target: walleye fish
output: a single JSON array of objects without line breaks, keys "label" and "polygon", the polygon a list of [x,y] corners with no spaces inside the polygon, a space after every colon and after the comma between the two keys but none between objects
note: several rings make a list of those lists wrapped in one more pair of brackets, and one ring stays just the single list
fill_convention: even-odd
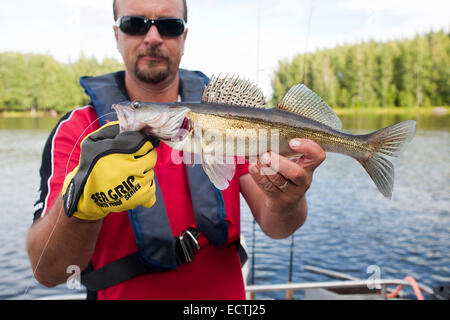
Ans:
[{"label": "walleye fish", "polygon": [[342,132],[342,122],[322,98],[302,84],[296,85],[289,90],[275,108],[266,108],[264,97],[260,89],[248,81],[233,77],[212,77],[209,83],[204,89],[200,103],[175,102],[171,103],[145,103],[137,101],[116,104],[112,107],[117,113],[120,125],[122,131],[141,130],[156,137],[176,150],[181,150],[186,154],[195,154],[199,156],[204,170],[216,187],[221,190],[226,189],[235,172],[235,157],[245,157],[252,160],[267,151],[273,151],[289,158],[300,157],[289,148],[289,141],[294,138],[304,138],[313,140],[327,152],[333,152],[347,155],[357,160],[365,169],[381,193],[388,198],[392,197],[394,177],[394,166],[384,155],[397,157],[405,146],[414,137],[416,122],[411,120],[401,122],[368,134],[354,135]]}]

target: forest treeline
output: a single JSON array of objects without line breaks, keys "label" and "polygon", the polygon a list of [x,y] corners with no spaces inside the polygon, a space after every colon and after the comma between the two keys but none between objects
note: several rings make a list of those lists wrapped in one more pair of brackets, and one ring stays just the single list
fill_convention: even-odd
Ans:
[{"label": "forest treeline", "polygon": [[[320,50],[304,55],[298,55],[289,60],[280,61],[272,82],[273,92],[271,103],[275,105],[291,86],[303,82],[322,97],[332,107],[340,107],[433,106],[450,105],[450,37],[442,30],[417,36],[412,39],[397,40],[384,43],[373,41],[352,45],[346,45]],[[88,103],[88,98],[79,84],[79,77],[85,75],[98,75],[123,69],[123,65],[114,59],[105,59],[100,62],[93,58],[88,58],[82,55],[78,60],[72,63],[59,63],[51,55],[5,52],[0,54],[0,111],[54,110],[63,112]]]},{"label": "forest treeline", "polygon": [[42,111],[55,110],[60,113],[69,110],[75,107],[84,105],[90,101],[79,84],[79,77],[86,75],[98,75],[123,69],[123,65],[114,59],[105,59],[99,63],[95,58],[88,58],[82,55],[78,60],[72,63],[60,63],[51,56],[42,54],[25,54],[9,52],[0,53],[0,111],[23,111],[32,109]]},{"label": "forest treeline", "polygon": [[291,60],[280,61],[273,80],[272,85],[274,92],[271,103],[275,106],[289,88],[298,83],[303,83],[318,94],[332,107],[377,107],[446,106],[450,105],[450,35],[442,30],[437,32],[432,32],[422,35],[417,35],[412,39],[406,39],[384,42],[370,41],[352,45],[344,45],[329,49],[318,50],[313,53],[295,55]]}]

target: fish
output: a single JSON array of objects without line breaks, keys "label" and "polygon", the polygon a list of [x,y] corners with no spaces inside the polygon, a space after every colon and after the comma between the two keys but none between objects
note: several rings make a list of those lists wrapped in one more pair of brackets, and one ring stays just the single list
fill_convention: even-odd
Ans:
[{"label": "fish", "polygon": [[303,84],[298,84],[289,89],[276,106],[271,108],[267,107],[262,90],[249,81],[235,76],[217,77],[213,76],[204,88],[200,102],[149,103],[138,101],[127,101],[112,105],[117,115],[121,131],[140,131],[156,137],[175,150],[182,151],[184,160],[189,159],[188,155],[194,155],[213,184],[220,190],[226,189],[236,170],[236,159],[243,159],[252,162],[266,152],[272,151],[291,159],[301,157],[289,147],[289,140],[296,138],[312,139],[326,151],[351,156],[361,164],[383,196],[391,200],[394,186],[394,165],[387,157],[398,157],[413,138],[416,128],[416,121],[406,120],[367,134],[356,135],[344,132],[342,122],[329,105],[318,95]]}]

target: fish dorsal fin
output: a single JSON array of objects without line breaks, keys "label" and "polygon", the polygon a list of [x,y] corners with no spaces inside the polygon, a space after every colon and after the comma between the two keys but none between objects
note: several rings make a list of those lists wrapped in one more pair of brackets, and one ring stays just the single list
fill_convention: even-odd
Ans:
[{"label": "fish dorsal fin", "polygon": [[241,106],[259,108],[265,108],[265,101],[263,93],[258,87],[247,80],[244,80],[234,76],[222,78],[213,76],[208,85],[204,88],[201,100],[202,103],[210,103],[234,105]]},{"label": "fish dorsal fin", "polygon": [[342,130],[342,122],[338,117],[323,99],[303,84],[298,84],[291,88],[284,96],[278,104],[277,108],[300,115],[307,118],[317,121],[337,130]]}]

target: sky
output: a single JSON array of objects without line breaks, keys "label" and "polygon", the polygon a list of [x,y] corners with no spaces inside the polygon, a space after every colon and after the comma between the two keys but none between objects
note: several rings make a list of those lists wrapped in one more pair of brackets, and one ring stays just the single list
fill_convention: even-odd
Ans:
[{"label": "sky", "polygon": [[[209,76],[231,74],[246,78],[259,85],[268,99],[272,93],[271,82],[279,60],[290,59],[295,55],[323,48],[330,48],[347,43],[355,43],[372,39],[383,41],[413,37],[415,34],[442,29],[450,32],[450,0],[259,0],[188,0],[188,35],[181,67],[193,70],[200,70]],[[101,60],[107,57],[122,60],[116,48],[113,30],[112,0],[0,0],[0,52],[8,51],[51,54],[60,62],[75,61],[81,54]]]}]

